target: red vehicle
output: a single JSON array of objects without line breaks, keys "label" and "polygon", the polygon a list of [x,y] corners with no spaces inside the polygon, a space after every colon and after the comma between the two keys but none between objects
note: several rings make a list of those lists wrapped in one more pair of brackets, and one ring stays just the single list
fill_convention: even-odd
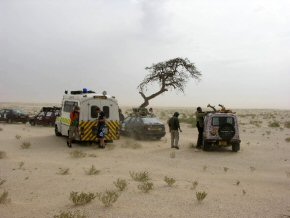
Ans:
[{"label": "red vehicle", "polygon": [[37,125],[50,126],[54,126],[56,118],[56,117],[60,115],[61,108],[59,107],[43,107],[40,112],[36,115],[30,118],[29,121],[29,122],[32,126]]}]

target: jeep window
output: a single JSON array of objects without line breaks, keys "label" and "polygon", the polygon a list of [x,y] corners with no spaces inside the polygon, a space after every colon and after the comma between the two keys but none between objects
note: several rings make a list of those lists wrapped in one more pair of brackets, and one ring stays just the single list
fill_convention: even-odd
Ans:
[{"label": "jeep window", "polygon": [[162,123],[158,118],[154,117],[144,117],[146,118],[142,118],[142,119],[145,125],[146,124],[152,124],[150,125],[155,124],[162,124]]},{"label": "jeep window", "polygon": [[105,113],[105,117],[108,118],[109,118],[110,112],[109,108],[110,110],[109,106],[103,106],[103,112]]},{"label": "jeep window", "polygon": [[93,105],[92,107],[91,105],[91,117],[94,118],[98,118],[98,114],[96,109],[97,109],[98,106]]},{"label": "jeep window", "polygon": [[212,120],[212,125],[215,126],[220,126],[226,124],[224,123],[228,123],[234,125],[234,121],[233,117],[213,117]]},{"label": "jeep window", "polygon": [[65,101],[64,105],[64,109],[62,109],[66,112],[70,112],[73,111],[74,107],[78,105],[78,103],[73,101]]}]

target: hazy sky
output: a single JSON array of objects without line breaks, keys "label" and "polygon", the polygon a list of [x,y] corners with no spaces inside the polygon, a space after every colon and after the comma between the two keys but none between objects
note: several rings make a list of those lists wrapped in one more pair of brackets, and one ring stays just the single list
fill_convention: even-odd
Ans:
[{"label": "hazy sky", "polygon": [[184,94],[174,91],[165,93],[151,102],[151,106],[205,106],[209,103],[213,105],[223,104],[231,108],[273,108],[290,109],[290,0],[115,0],[0,0],[0,101],[45,102],[53,102],[60,103],[64,90],[73,90],[87,88],[101,92],[105,90],[110,94],[116,96],[120,105],[138,106],[143,101],[136,88],[147,72],[144,67],[176,57],[188,58],[203,74],[201,82],[189,81]]}]

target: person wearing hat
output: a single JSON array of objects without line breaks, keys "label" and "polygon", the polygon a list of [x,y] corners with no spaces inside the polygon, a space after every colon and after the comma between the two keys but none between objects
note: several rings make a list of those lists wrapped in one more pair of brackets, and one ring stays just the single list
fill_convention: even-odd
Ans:
[{"label": "person wearing hat", "polygon": [[79,118],[80,113],[79,110],[80,110],[79,106],[75,106],[73,111],[70,114],[70,120],[69,133],[67,143],[67,145],[70,149],[72,146],[72,140],[76,138],[74,137],[78,134]]},{"label": "person wearing hat", "polygon": [[169,130],[171,135],[171,148],[179,149],[178,143],[179,141],[179,131],[182,132],[181,128],[180,130],[179,118],[178,120],[179,113],[177,112],[175,112],[171,118],[168,121]]},{"label": "person wearing hat", "polygon": [[198,138],[196,148],[199,149],[202,147],[203,143],[203,139],[204,123],[204,117],[206,114],[206,113],[202,111],[201,107],[197,107],[196,114],[195,112],[196,118],[196,126],[198,130]]}]

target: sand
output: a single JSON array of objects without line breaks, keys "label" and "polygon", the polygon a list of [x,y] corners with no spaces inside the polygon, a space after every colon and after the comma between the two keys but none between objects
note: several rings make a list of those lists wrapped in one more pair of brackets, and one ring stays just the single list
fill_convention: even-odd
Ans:
[{"label": "sand", "polygon": [[[280,110],[237,110],[239,117],[241,142],[241,149],[238,153],[231,152],[231,148],[216,149],[210,152],[198,151],[191,146],[196,143],[197,135],[197,128],[192,128],[189,124],[181,123],[183,131],[180,135],[180,150],[174,150],[170,148],[168,129],[166,136],[159,141],[141,140],[136,141],[124,136],[108,145],[106,149],[98,149],[96,145],[76,144],[70,149],[66,146],[66,138],[54,136],[54,129],[50,127],[32,126],[28,124],[12,124],[0,123],[0,182],[6,180],[0,187],[0,195],[7,191],[10,202],[0,204],[0,218],[53,217],[63,212],[73,212],[77,210],[89,217],[218,217],[290,217],[290,144],[285,139],[290,137],[290,130],[283,125],[290,120],[290,111]],[[70,192],[77,192],[94,193],[109,190],[116,190],[114,183],[118,178],[125,179],[128,183],[127,189],[121,193],[117,201],[110,207],[105,207],[97,198],[82,206],[75,206],[70,199]],[[129,172],[144,172],[148,172],[154,187],[150,192],[144,193],[138,189],[138,183],[131,178]],[[192,113],[191,109],[158,108],[155,112],[165,121],[173,111],[178,110],[185,114]],[[77,150],[86,153],[86,157],[80,158],[73,158],[69,153]],[[200,204],[196,198],[196,192],[207,192],[206,198]],[[96,175],[88,175],[84,172],[94,165],[100,172]],[[174,178],[177,182],[170,188],[164,181],[165,176]],[[281,127],[269,127],[268,123],[276,120]],[[69,168],[69,175],[60,175],[60,170]],[[22,142],[28,142],[32,145],[26,149],[21,148]],[[38,107],[27,107],[27,105],[18,105],[25,110],[33,108],[36,112]],[[199,182],[194,190],[192,186],[193,181]]]}]

